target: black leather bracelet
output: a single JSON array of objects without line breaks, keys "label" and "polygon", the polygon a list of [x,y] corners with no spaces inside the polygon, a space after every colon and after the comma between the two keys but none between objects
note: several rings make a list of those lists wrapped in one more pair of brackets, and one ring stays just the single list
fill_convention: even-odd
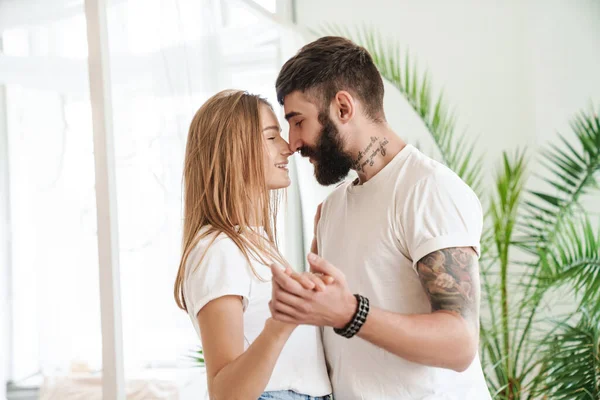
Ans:
[{"label": "black leather bracelet", "polygon": [[357,334],[366,321],[370,307],[368,298],[365,297],[358,294],[354,295],[357,300],[357,309],[351,321],[342,329],[334,328],[335,333],[347,338],[351,338]]}]

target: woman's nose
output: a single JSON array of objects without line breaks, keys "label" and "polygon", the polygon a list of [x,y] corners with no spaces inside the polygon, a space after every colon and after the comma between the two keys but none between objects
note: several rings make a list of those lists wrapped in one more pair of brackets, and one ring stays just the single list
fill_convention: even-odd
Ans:
[{"label": "woman's nose", "polygon": [[293,153],[288,143],[284,139],[284,144],[282,147],[281,155],[288,157],[292,155]]}]

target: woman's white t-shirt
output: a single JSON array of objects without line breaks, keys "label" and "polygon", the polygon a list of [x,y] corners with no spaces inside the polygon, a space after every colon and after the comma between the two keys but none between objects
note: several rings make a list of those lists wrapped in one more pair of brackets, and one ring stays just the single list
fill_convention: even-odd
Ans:
[{"label": "woman's white t-shirt", "polygon": [[[242,298],[244,313],[243,317],[244,327],[244,349],[247,349],[263,330],[267,319],[271,316],[268,305],[272,293],[270,268],[252,260],[254,269],[264,281],[255,276],[242,252],[230,238],[224,234],[219,234],[212,244],[213,235],[203,238],[190,253],[186,265],[186,274],[184,284],[184,297],[192,324],[200,337],[200,330],[197,320],[197,313],[209,302],[225,295],[236,295]],[[298,393],[314,396],[323,396],[332,393],[326,367],[320,329],[312,326],[301,325],[296,328],[286,343],[278,359],[265,391],[292,390]]]}]

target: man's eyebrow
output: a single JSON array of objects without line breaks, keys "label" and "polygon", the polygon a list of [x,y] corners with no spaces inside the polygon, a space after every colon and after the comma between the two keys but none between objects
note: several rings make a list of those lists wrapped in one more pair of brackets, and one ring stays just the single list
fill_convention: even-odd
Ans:
[{"label": "man's eyebrow", "polygon": [[299,115],[303,115],[299,112],[293,111],[291,112],[290,112],[285,115],[285,119],[288,121],[292,118]]}]

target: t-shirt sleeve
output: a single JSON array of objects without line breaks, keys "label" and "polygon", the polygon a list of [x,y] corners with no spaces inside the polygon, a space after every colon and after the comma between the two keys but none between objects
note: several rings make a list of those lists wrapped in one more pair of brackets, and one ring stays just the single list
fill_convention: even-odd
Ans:
[{"label": "t-shirt sleeve", "polygon": [[251,271],[243,254],[230,238],[217,238],[208,249],[203,257],[204,248],[198,246],[193,250],[188,259],[188,272],[185,286],[187,306],[189,311],[195,316],[207,303],[218,298],[229,295],[241,296],[244,310],[246,310],[249,300],[252,280]]},{"label": "t-shirt sleeve", "polygon": [[430,253],[446,248],[461,247],[473,247],[479,256],[480,248],[480,241],[483,225],[483,217],[482,208],[479,200],[471,188],[456,175],[449,171],[442,170],[434,173],[420,180],[410,189],[403,205],[400,218],[405,238],[405,245],[415,268],[418,261]]}]

